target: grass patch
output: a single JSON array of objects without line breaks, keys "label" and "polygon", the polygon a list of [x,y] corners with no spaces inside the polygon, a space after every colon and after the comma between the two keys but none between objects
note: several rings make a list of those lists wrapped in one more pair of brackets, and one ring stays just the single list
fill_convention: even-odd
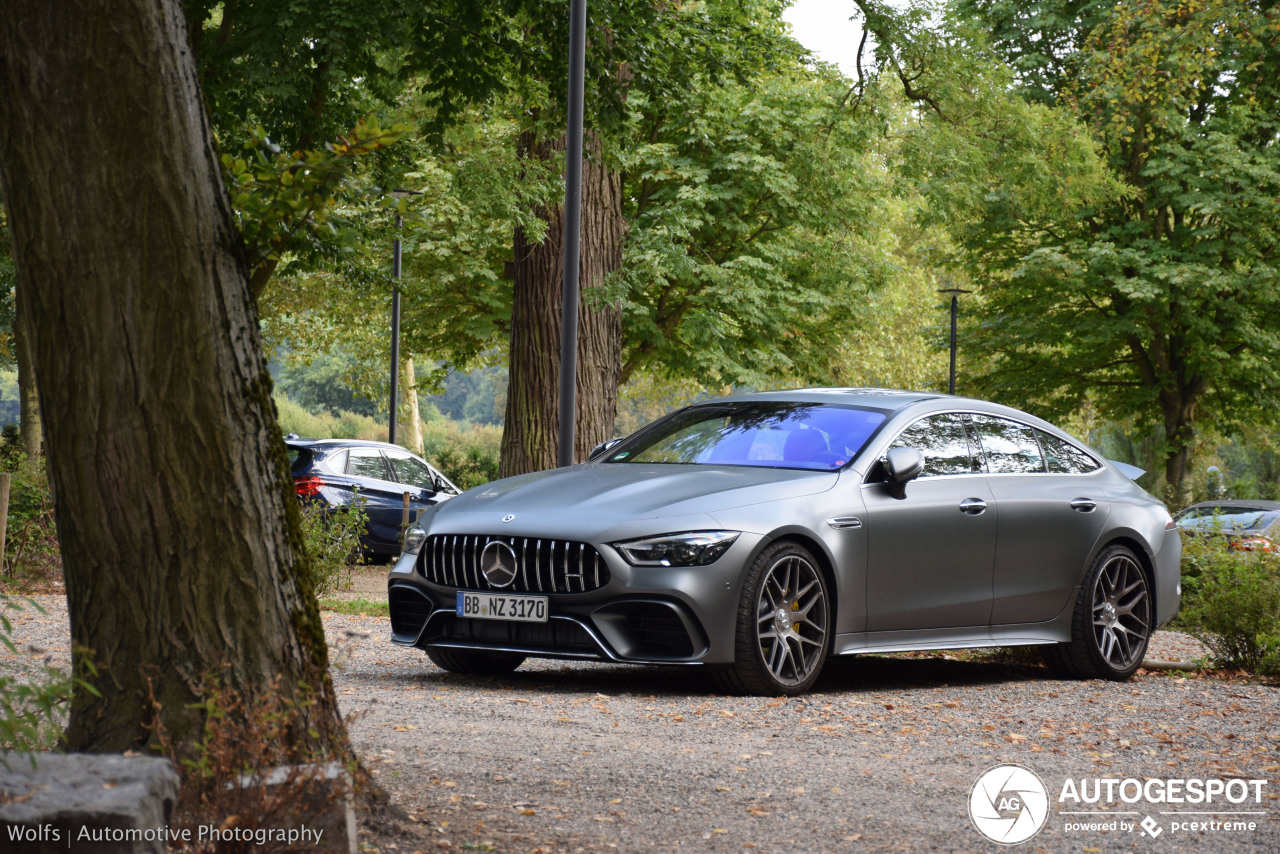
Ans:
[{"label": "grass patch", "polygon": [[323,598],[319,600],[320,610],[336,613],[363,616],[389,616],[389,603],[374,601],[361,597],[351,600],[342,600],[331,598]]}]

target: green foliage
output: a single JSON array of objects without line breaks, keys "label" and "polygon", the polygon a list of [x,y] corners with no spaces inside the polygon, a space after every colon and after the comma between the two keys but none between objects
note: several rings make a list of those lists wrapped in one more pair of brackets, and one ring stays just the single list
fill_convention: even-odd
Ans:
[{"label": "green foliage", "polygon": [[[97,692],[91,685],[73,678],[67,671],[54,667],[47,661],[38,667],[8,666],[0,670],[0,750],[12,750],[30,753],[33,767],[35,763],[34,753],[52,750],[60,736],[73,691],[78,685],[96,696]],[[16,656],[18,650],[12,639],[13,620],[30,611],[43,615],[45,611],[38,603],[30,599],[23,601],[0,593],[0,647]],[[92,658],[85,658],[92,673]]]},{"label": "green foliage", "polygon": [[29,460],[22,454],[16,426],[6,425],[0,445],[0,468],[11,473],[10,492],[5,548],[3,579],[5,583],[18,585],[47,583],[61,572],[60,553],[54,516],[53,499],[44,459]]},{"label": "green foliage", "polygon": [[845,89],[839,81],[798,74],[760,75],[748,85],[711,85],[695,79],[683,98],[655,102],[640,94],[633,96],[637,143],[624,157],[632,227],[615,285],[624,294],[624,381],[640,369],[715,386],[731,383],[767,384],[784,375],[814,383],[831,374],[830,330],[850,325],[848,308],[880,280],[872,210],[876,192],[884,192],[883,172],[867,152],[864,131],[838,103]]},{"label": "green foliage", "polygon": [[344,411],[335,414],[325,413],[317,414],[278,392],[273,397],[277,411],[277,420],[282,433],[291,433],[306,438],[333,438],[387,441],[387,424],[366,415]]},{"label": "green foliage", "polygon": [[1280,556],[1275,553],[1238,551],[1228,547],[1224,538],[1183,533],[1183,570],[1184,596],[1177,624],[1209,647],[1214,665],[1226,668],[1240,668],[1271,675],[1280,675]]},{"label": "green foliage", "polygon": [[1161,0],[1129,0],[1116,4],[1055,4],[1053,14],[1072,12],[1074,19],[1035,16],[1040,3],[967,4],[976,15],[997,10],[979,25],[996,29],[998,44],[1015,63],[1024,54],[1011,45],[1036,42],[1051,25],[1053,46],[1079,45],[1059,61],[1071,73],[1024,80],[1027,98],[1044,102],[1046,81],[1055,80],[1057,102],[1091,129],[1105,163],[1122,190],[1094,198],[1065,198],[1056,211],[1023,204],[1016,195],[1022,177],[997,167],[992,176],[1010,188],[985,196],[936,194],[945,211],[960,222],[970,270],[983,285],[982,317],[968,343],[992,364],[980,383],[984,392],[1055,416],[1074,411],[1088,397],[1104,416],[1162,430],[1161,455],[1172,490],[1180,497],[1197,430],[1237,431],[1251,422],[1274,423],[1280,405],[1280,257],[1280,150],[1274,144],[1280,107],[1280,10],[1244,0],[1214,0],[1193,4]]},{"label": "green foliage", "polygon": [[[301,232],[326,229],[344,249],[352,249],[358,242],[356,234],[350,230],[339,232],[329,220],[329,211],[341,198],[359,195],[350,176],[354,159],[394,143],[408,128],[402,125],[383,130],[374,119],[361,119],[349,133],[334,143],[326,143],[322,150],[305,150],[285,154],[258,128],[244,145],[245,156],[222,155],[222,164],[230,189],[238,226],[246,248],[255,292],[260,292],[285,251],[296,246]],[[395,201],[383,198],[384,203],[391,206]]]},{"label": "green foliage", "polygon": [[423,429],[424,457],[462,489],[468,489],[496,479],[498,475],[502,431],[500,427],[477,425],[463,426],[451,421],[434,421],[426,424]]},{"label": "green foliage", "polygon": [[349,412],[374,418],[379,412],[379,405],[358,393],[349,383],[349,378],[358,375],[360,368],[355,357],[343,347],[337,347],[326,352],[302,354],[286,353],[281,364],[273,366],[276,390],[309,411],[325,413],[335,416],[342,412]]},{"label": "green foliage", "polygon": [[352,564],[362,564],[360,540],[368,525],[368,516],[363,508],[364,500],[357,495],[351,504],[341,508],[333,508],[318,501],[302,501],[301,512],[303,540],[310,559],[313,587],[317,597],[323,597],[351,586]]}]

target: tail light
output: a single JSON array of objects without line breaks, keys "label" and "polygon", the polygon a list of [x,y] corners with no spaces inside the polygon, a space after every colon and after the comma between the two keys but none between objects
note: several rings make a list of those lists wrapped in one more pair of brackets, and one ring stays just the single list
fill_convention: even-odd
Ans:
[{"label": "tail light", "polygon": [[295,478],[295,485],[296,491],[299,497],[309,497],[318,495],[321,488],[325,486],[325,482],[322,478],[314,476]]},{"label": "tail light", "polygon": [[1232,545],[1236,550],[1247,551],[1255,551],[1274,552],[1275,546],[1269,539],[1257,537],[1259,538],[1246,538],[1233,541]]}]

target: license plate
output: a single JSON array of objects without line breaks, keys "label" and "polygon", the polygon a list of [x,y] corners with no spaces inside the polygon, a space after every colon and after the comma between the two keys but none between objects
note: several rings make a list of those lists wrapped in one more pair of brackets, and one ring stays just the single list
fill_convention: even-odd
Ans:
[{"label": "license plate", "polygon": [[484,619],[544,623],[548,621],[548,597],[542,596],[512,595],[460,591],[456,595],[456,616],[477,619]]}]

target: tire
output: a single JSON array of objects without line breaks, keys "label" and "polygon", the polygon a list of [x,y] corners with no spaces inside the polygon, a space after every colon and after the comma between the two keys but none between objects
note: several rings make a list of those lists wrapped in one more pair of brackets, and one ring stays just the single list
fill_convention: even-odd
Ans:
[{"label": "tire", "polygon": [[513,672],[524,662],[525,656],[518,653],[432,647],[425,650],[431,661],[441,668],[452,673],[475,675],[502,675]]},{"label": "tire", "polygon": [[768,546],[758,557],[747,572],[738,611],[735,642],[735,663],[716,672],[721,685],[732,693],[771,696],[795,696],[807,692],[817,679],[828,656],[832,623],[831,597],[822,570],[810,551],[796,543],[783,541]]},{"label": "tire", "polygon": [[1105,548],[1095,560],[1082,587],[1073,615],[1071,642],[1044,647],[1045,661],[1051,671],[1061,678],[1126,680],[1141,666],[1154,625],[1150,582],[1141,562],[1130,548],[1117,544]]}]

